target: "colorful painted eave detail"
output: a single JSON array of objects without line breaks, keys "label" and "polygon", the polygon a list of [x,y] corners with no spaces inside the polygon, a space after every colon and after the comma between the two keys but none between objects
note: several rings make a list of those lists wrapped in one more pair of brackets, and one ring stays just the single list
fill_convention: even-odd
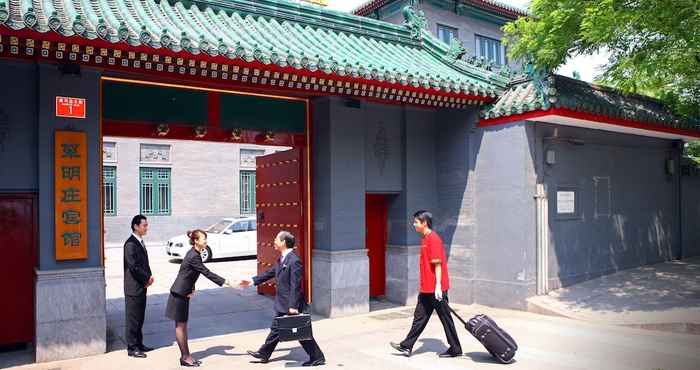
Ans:
[{"label": "colorful painted eave detail", "polygon": [[655,126],[674,129],[687,130],[700,134],[700,119],[684,120],[670,112],[659,100],[636,94],[625,94],[617,90],[558,75],[550,75],[544,78],[527,78],[514,81],[508,89],[493,103],[484,107],[481,112],[481,120],[485,125],[489,122],[509,122],[507,118],[511,116],[515,120],[525,117],[536,117],[538,112],[543,113],[552,109],[556,110],[565,109],[569,111],[633,122],[637,122],[650,125],[651,130]]},{"label": "colorful painted eave detail", "polygon": [[475,61],[451,60],[449,47],[424,32],[417,39],[407,27],[324,9],[311,5],[280,0],[186,0],[169,2],[164,0],[76,0],[70,1],[0,0],[0,31],[5,27],[15,31],[33,31],[40,34],[53,34],[66,38],[76,36],[85,40],[95,40],[114,45],[151,48],[155,53],[163,50],[212,57],[224,57],[229,59],[338,76],[355,78],[410,87],[432,93],[440,93],[468,97],[481,97],[487,100],[495,98],[507,84],[507,77]]}]

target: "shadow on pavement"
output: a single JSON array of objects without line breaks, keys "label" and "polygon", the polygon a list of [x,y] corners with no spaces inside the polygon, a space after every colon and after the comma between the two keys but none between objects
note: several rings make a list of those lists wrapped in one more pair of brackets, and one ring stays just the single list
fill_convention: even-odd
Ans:
[{"label": "shadow on pavement", "polygon": [[495,359],[486,351],[482,352],[472,352],[466,353],[463,355],[469,358],[474,362],[477,363],[486,363],[501,364],[500,362]]},{"label": "shadow on pavement", "polygon": [[625,270],[554,291],[550,295],[562,302],[572,307],[597,311],[625,312],[630,310],[650,312],[662,310],[685,308],[695,308],[700,306],[700,259],[694,258],[680,261],[674,261]]},{"label": "shadow on pavement", "polygon": [[[190,318],[188,324],[189,341],[204,338],[269,328],[273,317],[271,298],[259,295],[254,291],[244,291],[222,288],[196,291],[190,305]],[[144,343],[149,346],[158,348],[175,344],[174,322],[165,317],[165,308],[169,294],[150,294],[147,299],[146,317],[143,329]],[[124,297],[108,299],[107,330],[107,352],[122,350],[126,348],[124,337],[125,326]],[[224,351],[225,344],[218,349]]]}]

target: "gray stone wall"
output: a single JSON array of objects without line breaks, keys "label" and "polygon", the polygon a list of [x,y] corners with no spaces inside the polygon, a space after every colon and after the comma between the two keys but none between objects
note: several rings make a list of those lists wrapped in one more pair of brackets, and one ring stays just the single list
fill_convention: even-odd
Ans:
[{"label": "gray stone wall", "polygon": [[82,269],[38,271],[36,281],[35,308],[36,337],[35,344],[35,356],[37,362],[47,362],[100,354],[106,352],[106,305],[104,269],[100,267]]},{"label": "gray stone wall", "polygon": [[535,270],[536,244],[535,203],[533,197],[535,188],[536,174],[534,166],[534,139],[531,126],[522,121],[495,127],[480,128],[472,135],[470,143],[475,160],[475,216],[477,221],[475,237],[476,243],[474,260],[475,267],[473,285],[475,303],[499,307],[522,309],[526,307],[526,298],[535,294]]},{"label": "gray stone wall", "polygon": [[0,180],[0,191],[4,192],[23,191],[36,191],[38,187],[37,112],[37,103],[36,64],[19,61],[1,60],[0,65],[0,78],[6,86],[13,87],[0,89]]},{"label": "gray stone wall", "polygon": [[[83,67],[78,75],[71,75],[60,72],[57,65],[38,63],[33,78],[23,83],[36,83],[38,96],[33,101],[37,101],[38,133],[37,149],[39,205],[38,219],[39,225],[39,269],[43,270],[97,267],[102,265],[101,255],[102,232],[101,223],[100,152],[100,72]],[[72,130],[85,132],[87,136],[87,188],[88,214],[86,218],[88,223],[88,260],[55,261],[55,205],[54,189],[55,185],[54,164],[54,137],[57,130]],[[58,118],[55,114],[55,100],[57,96],[86,98],[86,119]]]},{"label": "gray stone wall", "polygon": [[[181,140],[159,140],[135,138],[105,137],[104,142],[115,143],[114,159],[105,161],[104,166],[115,166],[117,171],[117,215],[104,217],[105,241],[109,246],[120,245],[129,236],[131,218],[140,212],[140,203],[139,172],[141,167],[156,167],[171,168],[171,214],[163,216],[148,216],[150,228],[146,241],[161,243],[174,236],[185,233],[188,229],[206,227],[225,217],[240,215],[240,170],[255,170],[254,166],[241,166],[241,149],[260,150],[264,155],[289,148],[278,147]],[[170,160],[159,163],[151,161],[141,161],[141,144],[167,145],[170,149]]]},{"label": "gray stone wall", "polygon": [[[556,159],[554,164],[539,163],[541,176],[546,188],[549,207],[549,288],[554,289],[625,269],[677,258],[681,255],[679,192],[680,185],[678,145],[670,140],[537,123],[537,136],[542,142],[542,157],[546,159],[546,152],[551,151]],[[575,191],[575,214],[558,213],[557,191]],[[667,171],[667,160],[673,160],[673,174]]]},{"label": "gray stone wall", "polygon": [[682,221],[682,247],[681,254],[682,258],[686,258],[696,256],[700,256],[700,166],[698,166],[687,163],[682,171],[681,184],[682,182],[681,193]]},{"label": "gray stone wall", "polygon": [[436,141],[436,167],[438,206],[435,212],[435,220],[434,229],[440,233],[446,246],[451,285],[450,292],[450,299],[457,303],[469,304],[473,302],[473,289],[476,221],[474,204],[475,198],[474,190],[475,182],[472,152],[470,146],[470,139],[477,117],[476,108],[468,111],[458,110],[446,110],[437,112]]},{"label": "gray stone wall", "polygon": [[313,166],[314,232],[314,249],[331,251],[365,249],[364,227],[365,203],[365,126],[362,106],[351,101],[334,97],[314,100]]}]

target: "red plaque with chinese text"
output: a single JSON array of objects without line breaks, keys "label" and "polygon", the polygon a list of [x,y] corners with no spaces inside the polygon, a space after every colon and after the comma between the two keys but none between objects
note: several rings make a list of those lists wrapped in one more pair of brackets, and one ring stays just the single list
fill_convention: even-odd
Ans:
[{"label": "red plaque with chinese text", "polygon": [[80,118],[82,119],[86,117],[86,100],[83,98],[78,98],[64,97],[56,96],[56,117],[76,118]]}]

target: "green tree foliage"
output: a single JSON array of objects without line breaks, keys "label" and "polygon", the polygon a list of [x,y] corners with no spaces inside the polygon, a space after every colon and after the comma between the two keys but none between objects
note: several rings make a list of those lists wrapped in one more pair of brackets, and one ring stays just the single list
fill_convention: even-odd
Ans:
[{"label": "green tree foliage", "polygon": [[551,70],[563,64],[571,56],[580,54],[587,55],[606,50],[612,56],[603,69],[599,81],[607,85],[619,88],[624,91],[651,95],[664,101],[679,114],[691,117],[700,117],[700,0],[533,0],[529,9],[532,17],[524,17],[506,25],[504,29],[511,57],[521,60],[531,60],[536,67]]},{"label": "green tree foliage", "polygon": [[700,164],[700,140],[696,141],[693,141],[686,144],[685,149],[685,155],[690,157],[694,159],[696,163]]}]

